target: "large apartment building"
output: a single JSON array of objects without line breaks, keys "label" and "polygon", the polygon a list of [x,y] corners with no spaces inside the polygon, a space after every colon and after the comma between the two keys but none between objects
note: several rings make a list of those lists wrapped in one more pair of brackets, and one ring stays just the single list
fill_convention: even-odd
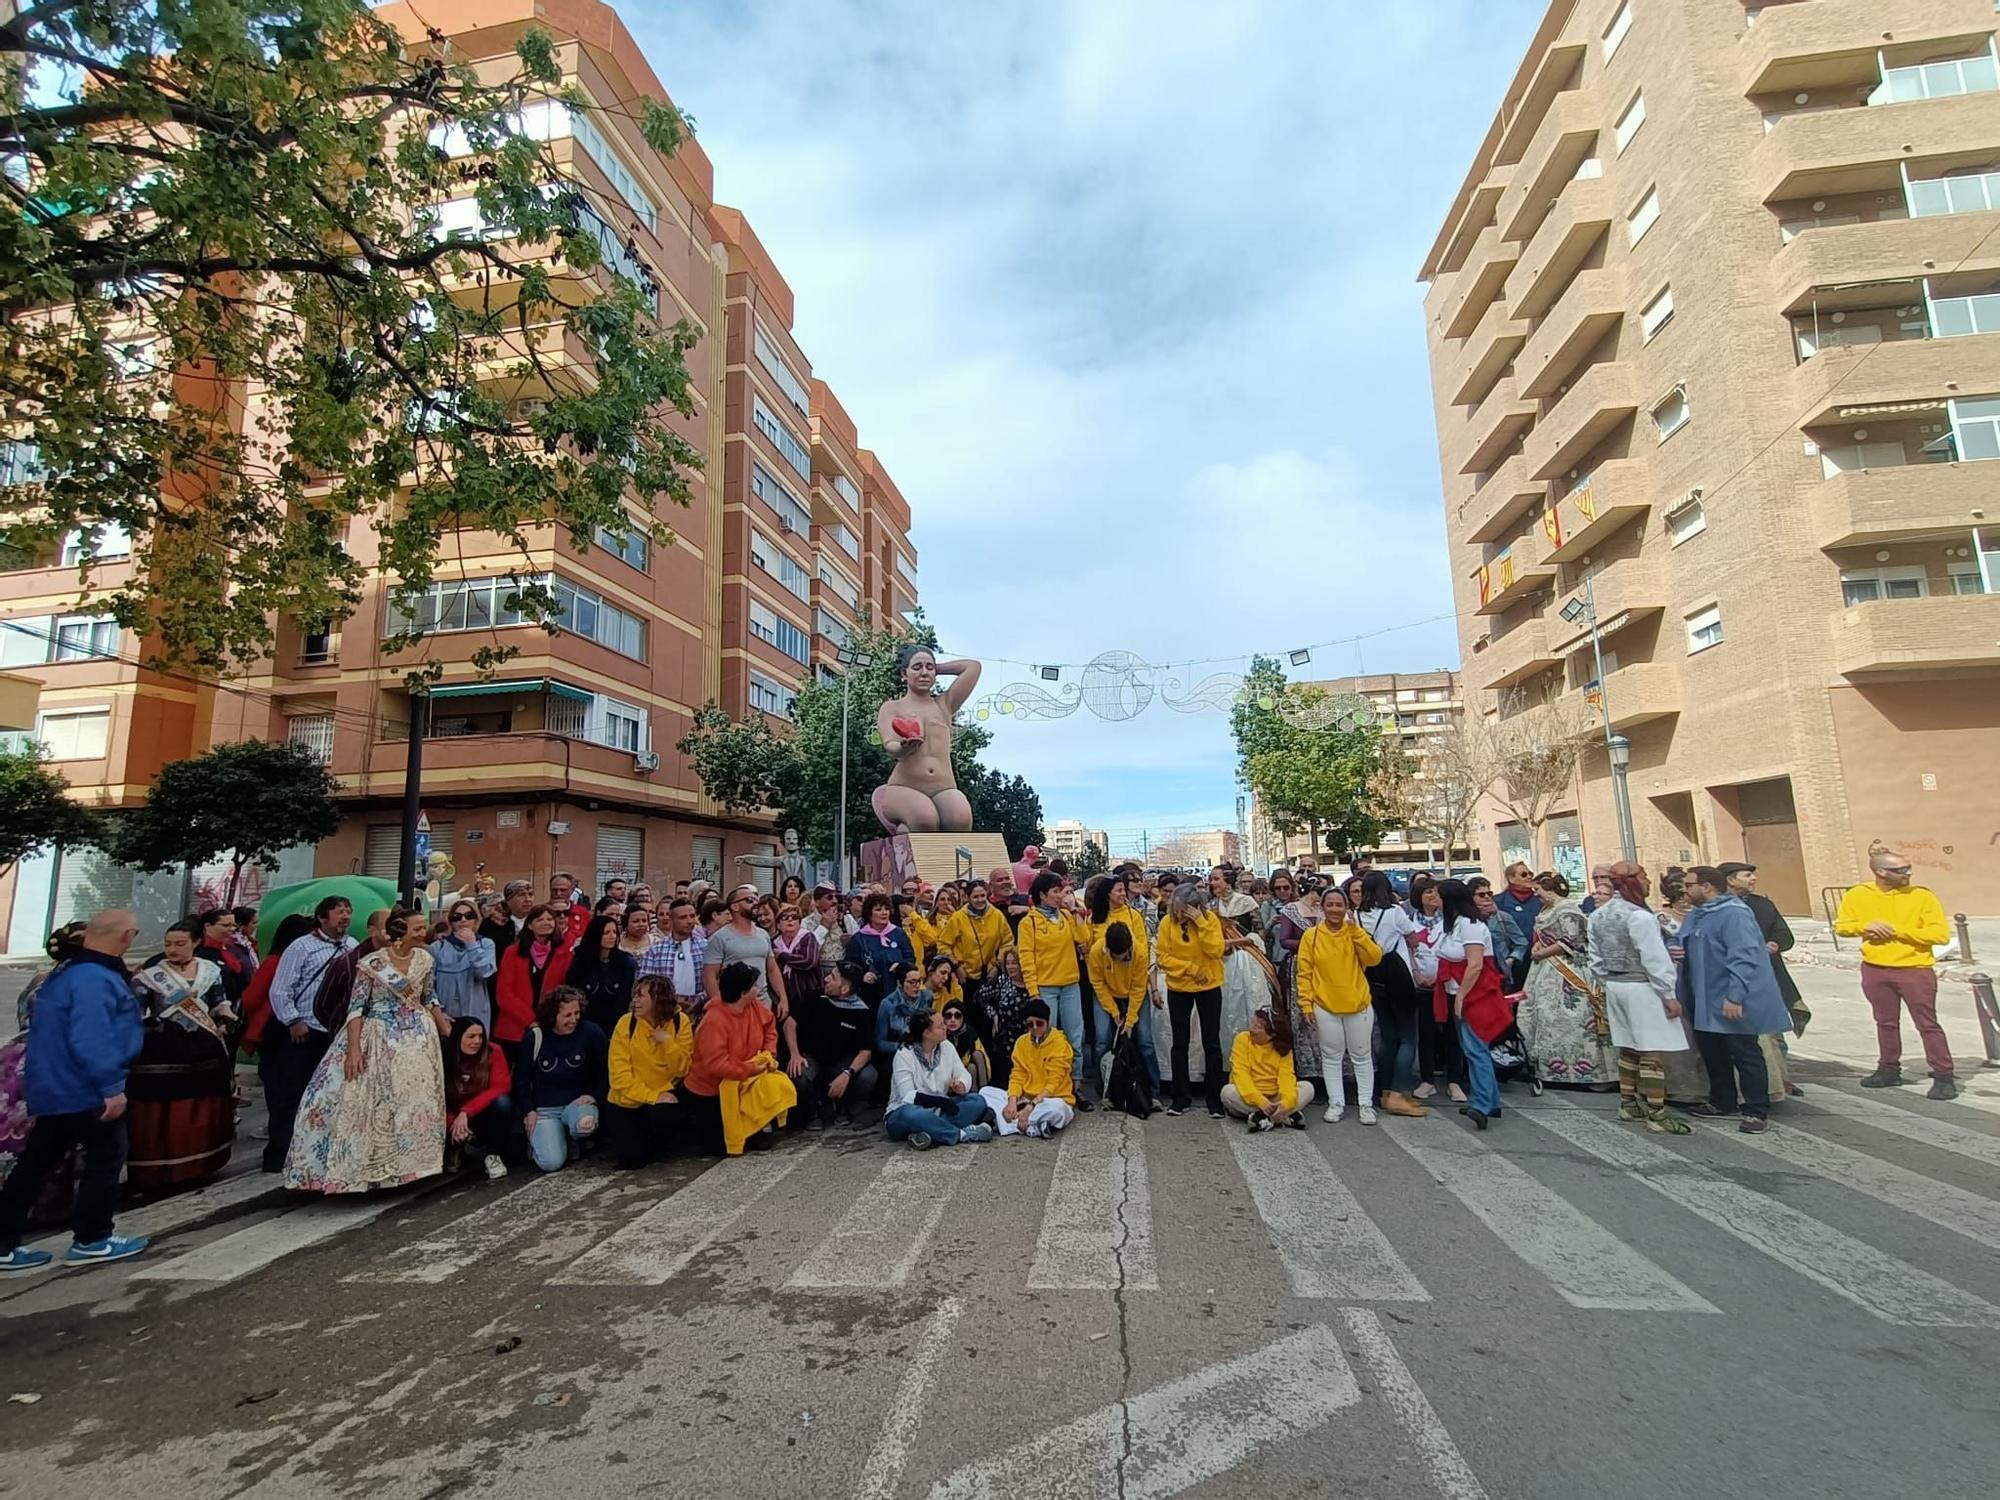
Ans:
[{"label": "large apartment building", "polygon": [[[1901,848],[1952,910],[1994,911],[2000,865],[2000,789],[1992,773],[2000,723],[2000,463],[2000,335],[2000,18],[1990,0],[1555,0],[1544,16],[1423,265],[1437,423],[1468,698],[1484,713],[1556,716],[1595,691],[1592,615],[1603,654],[1602,698],[1630,750],[1629,786],[1639,857],[1648,864],[1748,858],[1785,911],[1820,911],[1823,889],[1858,878],[1872,845]],[[1619,842],[1608,756],[1600,744],[1584,756],[1575,798],[1538,831],[1500,823],[1499,852],[1550,859],[1552,839],[1579,834],[1591,859],[1616,858]]]},{"label": "large apartment building", "polygon": [[[689,357],[698,411],[663,417],[704,455],[687,511],[668,511],[672,545],[600,544],[581,554],[549,528],[535,538],[535,561],[566,606],[568,627],[558,638],[507,619],[505,575],[523,564],[495,535],[456,534],[417,622],[436,633],[423,650],[444,663],[424,750],[424,799],[433,846],[460,869],[545,880],[560,868],[584,879],[757,876],[734,856],[777,849],[770,821],[727,816],[707,798],[677,743],[704,702],[781,717],[811,673],[834,670],[836,649],[865,608],[879,621],[906,615],[917,602],[909,506],[793,336],[794,295],[743,212],[718,202],[712,165],[696,140],[664,158],[642,140],[631,100],[668,94],[615,12],[593,0],[432,0],[380,11],[419,47],[434,26],[458,57],[497,75],[512,68],[514,42],[531,25],[554,34],[566,79],[607,109],[580,116],[555,105],[546,132],[557,158],[591,187],[593,202],[623,206],[606,247],[658,295],[663,322],[685,317],[705,331]],[[386,655],[387,591],[377,579],[357,613],[336,627],[282,620],[273,656],[223,685],[146,671],[138,638],[73,607],[74,559],[65,555],[0,572],[0,666],[41,681],[36,729],[79,796],[110,807],[138,803],[163,764],[227,740],[256,737],[309,745],[339,777],[349,816],[334,838],[288,858],[280,878],[359,871],[394,876],[411,707],[403,676],[418,654]],[[94,904],[137,899],[153,919],[178,915],[186,886],[134,878],[91,851],[51,850],[0,881],[7,951],[37,949],[48,926]],[[520,647],[496,678],[482,679],[471,663],[477,647],[495,643]],[[357,525],[350,543],[365,562],[373,535]]]}]

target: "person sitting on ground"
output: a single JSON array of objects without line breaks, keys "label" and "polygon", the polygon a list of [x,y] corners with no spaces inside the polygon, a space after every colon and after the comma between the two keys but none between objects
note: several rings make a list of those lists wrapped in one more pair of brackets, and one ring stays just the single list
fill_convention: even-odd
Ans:
[{"label": "person sitting on ground", "polygon": [[633,1170],[668,1155],[681,1144],[683,1108],[676,1090],[692,1061],[694,1026],[681,1010],[671,983],[660,975],[637,980],[629,1012],[615,1023],[611,1033],[608,1054],[609,1091],[604,1111],[605,1131],[618,1167]]},{"label": "person sitting on ground", "polygon": [[446,1086],[447,1134],[447,1173],[460,1165],[480,1164],[489,1180],[507,1175],[507,1156],[513,1153],[517,1115],[512,1098],[512,1075],[503,1050],[491,1043],[486,1023],[474,1014],[457,1017],[447,1044]]},{"label": "person sitting on ground", "polygon": [[530,1152],[536,1166],[545,1173],[560,1170],[569,1163],[572,1143],[580,1145],[598,1132],[601,1115],[599,1101],[605,1097],[608,1042],[602,1030],[584,1018],[584,995],[572,987],[561,985],[546,990],[536,1008],[536,1023],[521,1040],[515,1072],[515,1101],[527,1133]]},{"label": "person sitting on ground", "polygon": [[797,1101],[796,1088],[776,1062],[777,1026],[771,1010],[753,994],[760,974],[748,964],[733,961],[716,974],[717,994],[705,1010],[696,1032],[693,1060],[680,1089],[687,1107],[691,1135],[698,1148],[711,1155],[740,1155],[748,1144],[764,1150],[774,1143],[766,1128],[781,1122]]},{"label": "person sitting on ground", "polygon": [[978,1143],[993,1139],[993,1129],[985,1121],[991,1109],[978,1092],[955,1047],[947,1041],[944,1019],[929,1010],[919,1009],[909,1019],[905,1042],[895,1053],[888,1109],[883,1120],[890,1140],[906,1140],[913,1149],[926,1149],[934,1144]]},{"label": "person sitting on ground", "polygon": [[1048,1003],[1036,997],[1026,1007],[1028,1031],[1015,1045],[1004,1119],[1029,1137],[1043,1137],[1060,1131],[1070,1123],[1075,1113],[1072,1045],[1063,1032],[1051,1025]]},{"label": "person sitting on ground", "polygon": [[1311,1083],[1296,1079],[1293,1058],[1293,1038],[1288,1018],[1282,1010],[1267,1006],[1254,1011],[1247,1029],[1236,1036],[1229,1065],[1230,1081],[1223,1089],[1224,1108],[1236,1118],[1248,1120],[1252,1134],[1283,1125],[1302,1130],[1307,1126],[1302,1110],[1313,1102],[1315,1095]]},{"label": "person sitting on ground", "polygon": [[958,980],[955,960],[947,953],[934,953],[924,965],[924,995],[930,1009],[940,1013],[948,1004],[963,1002],[963,988]]},{"label": "person sitting on ground", "polygon": [[974,1091],[983,1090],[992,1080],[991,1060],[982,1041],[970,1023],[964,1001],[955,1001],[946,1005],[940,1013],[945,1029],[946,1039],[957,1052],[972,1080]]},{"label": "person sitting on ground", "polygon": [[863,971],[857,963],[844,962],[823,974],[819,989],[802,1012],[793,1015],[803,1065],[793,1077],[805,1109],[805,1129],[819,1130],[834,1122],[852,1125],[855,1105],[867,1102],[879,1079],[874,1059],[875,1020],[858,991]]},{"label": "person sitting on ground", "polygon": [[907,1030],[910,1017],[920,1010],[929,1008],[925,1002],[922,971],[913,965],[899,965],[890,972],[891,985],[876,1010],[875,1047],[877,1066],[884,1078],[891,1076],[895,1054]]}]

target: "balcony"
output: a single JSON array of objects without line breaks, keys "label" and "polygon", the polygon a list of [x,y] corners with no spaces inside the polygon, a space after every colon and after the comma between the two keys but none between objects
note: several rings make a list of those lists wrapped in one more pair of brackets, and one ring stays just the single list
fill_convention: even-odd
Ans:
[{"label": "balcony", "polygon": [[1874,600],[1841,610],[1835,625],[1835,667],[1843,677],[1858,678],[2000,667],[2000,594],[1942,596],[1908,600]]},{"label": "balcony", "polygon": [[1441,328],[1447,338],[1465,338],[1478,325],[1488,306],[1497,296],[1519,258],[1517,249],[1501,241],[1497,228],[1490,225],[1478,235],[1462,270],[1457,274],[1442,311]]},{"label": "balcony", "polygon": [[1680,663],[1670,660],[1631,663],[1607,674],[1603,684],[1605,703],[1614,729],[1625,730],[1658,720],[1677,716],[1681,710],[1682,692]]},{"label": "balcony", "polygon": [[1517,360],[1517,378],[1522,395],[1537,398],[1555,397],[1581,364],[1623,319],[1626,302],[1625,277],[1621,268],[1584,271],[1569,284],[1523,348]]},{"label": "balcony", "polygon": [[1538,675],[1559,664],[1562,659],[1549,647],[1549,634],[1545,615],[1536,615],[1502,635],[1491,639],[1485,649],[1474,656],[1467,673],[1477,686],[1490,691],[1498,691]]},{"label": "balcony", "polygon": [[1814,539],[1822,550],[1914,540],[1941,533],[1958,533],[1982,523],[1981,511],[2000,519],[2000,506],[1995,503],[1996,488],[2000,488],[2000,467],[1982,462],[1914,464],[1888,468],[1855,470],[1832,476],[1808,491]]},{"label": "balcony", "polygon": [[1994,94],[1976,94],[1894,105],[1829,110],[1786,117],[1778,121],[1752,153],[1748,179],[1767,204],[1814,194],[1822,196],[1866,189],[1881,182],[1885,165],[1892,180],[1896,163],[1930,157],[1990,153],[2000,146]]},{"label": "balcony", "polygon": [[1504,299],[1495,299],[1463,345],[1452,354],[1452,360],[1438,382],[1452,405],[1472,405],[1482,400],[1526,341],[1530,330],[1525,322],[1509,317]]},{"label": "balcony", "polygon": [[1553,43],[1545,51],[1511,115],[1496,145],[1495,160],[1507,164],[1518,163],[1531,147],[1552,104],[1564,95],[1563,85],[1574,73],[1589,51],[1587,42],[1579,40]]},{"label": "balcony", "polygon": [[1551,588],[1556,578],[1555,566],[1547,561],[1548,539],[1539,523],[1518,538],[1504,551],[1474,572],[1475,593],[1479,600],[1475,613],[1486,617],[1504,613],[1537,591]]},{"label": "balcony", "polygon": [[1601,462],[1593,472],[1573,486],[1555,505],[1560,543],[1548,553],[1551,562],[1570,562],[1581,558],[1624,527],[1645,517],[1652,505],[1650,462],[1642,457]]},{"label": "balcony", "polygon": [[1512,179],[1512,166],[1494,165],[1471,191],[1463,210],[1450,220],[1451,235],[1436,251],[1435,265],[1426,266],[1426,275],[1431,283],[1425,299],[1426,321],[1451,294],[1452,280],[1469,259],[1479,232],[1492,221],[1498,203]]},{"label": "balcony", "polygon": [[1525,449],[1529,474],[1536,479],[1561,480],[1610,433],[1639,409],[1634,371],[1629,363],[1609,361],[1590,366],[1541,418]]},{"label": "balcony", "polygon": [[1598,239],[1607,232],[1613,218],[1609,186],[1602,177],[1572,181],[1524,250],[1509,290],[1510,316],[1525,319],[1539,318],[1559,297]]},{"label": "balcony", "polygon": [[1794,375],[1794,395],[1788,407],[1805,414],[1798,425],[1805,428],[1942,404],[1949,397],[2000,394],[2000,336],[1975,335],[1944,339],[1912,339],[1869,345],[1826,348],[1800,365]]},{"label": "balcony", "polygon": [[[1601,635],[1608,637],[1665,610],[1667,591],[1663,568],[1658,557],[1642,552],[1597,566],[1592,573],[1591,590]],[[1551,647],[1560,655],[1567,655],[1589,644],[1590,632],[1587,621],[1575,624],[1561,621],[1558,612],[1550,615]],[[1584,594],[1581,573],[1570,573],[1567,588],[1558,586],[1556,608]]]},{"label": "balcony", "polygon": [[1490,542],[1500,540],[1517,529],[1518,518],[1534,503],[1546,497],[1546,484],[1529,477],[1523,458],[1517,454],[1509,458],[1487,477],[1486,481],[1472,497],[1460,507],[1460,521],[1471,521],[1467,536],[1473,542]]},{"label": "balcony", "polygon": [[[1768,6],[1742,35],[1744,94],[1755,95],[1808,91],[1850,79],[1857,62],[1873,77],[1877,50],[1885,41],[1883,23],[1886,18],[1881,0],[1815,0],[1811,3]],[[1893,43],[1900,46],[1991,34],[1995,23],[1990,0],[1906,0],[1895,9]]]},{"label": "balcony", "polygon": [[1472,445],[1459,469],[1462,474],[1485,473],[1497,467],[1500,460],[1535,423],[1536,404],[1518,394],[1513,378],[1502,378],[1492,389],[1478,408],[1468,415],[1468,428]]},{"label": "balcony", "polygon": [[1590,154],[1602,126],[1603,110],[1600,96],[1594,88],[1563,92],[1555,100],[1499,204],[1498,226],[1503,239],[1522,244],[1530,239]]},{"label": "balcony", "polygon": [[1959,268],[1970,271],[2000,268],[2000,210],[1805,229],[1780,249],[1773,261],[1774,283],[1780,292],[1779,307],[1796,307],[1809,303],[1814,289],[1918,277]]}]

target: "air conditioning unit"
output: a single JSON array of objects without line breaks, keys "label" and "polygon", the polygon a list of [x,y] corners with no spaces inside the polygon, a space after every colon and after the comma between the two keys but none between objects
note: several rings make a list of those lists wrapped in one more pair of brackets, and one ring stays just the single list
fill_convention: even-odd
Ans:
[{"label": "air conditioning unit", "polygon": [[642,772],[652,772],[659,770],[661,762],[659,754],[655,751],[649,750],[635,751],[635,768]]},{"label": "air conditioning unit", "polygon": [[789,534],[797,534],[798,529],[791,517],[780,515],[779,524],[782,531]]}]

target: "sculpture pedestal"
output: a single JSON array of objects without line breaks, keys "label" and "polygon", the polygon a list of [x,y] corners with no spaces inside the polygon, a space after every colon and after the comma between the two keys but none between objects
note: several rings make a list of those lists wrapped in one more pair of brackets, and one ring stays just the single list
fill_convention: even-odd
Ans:
[{"label": "sculpture pedestal", "polygon": [[913,877],[938,885],[959,878],[964,862],[961,851],[970,857],[970,874],[984,880],[993,868],[1011,864],[1003,835],[996,833],[969,832],[900,834],[864,842],[861,848],[861,878],[864,883],[880,883],[894,893],[906,879]]}]

